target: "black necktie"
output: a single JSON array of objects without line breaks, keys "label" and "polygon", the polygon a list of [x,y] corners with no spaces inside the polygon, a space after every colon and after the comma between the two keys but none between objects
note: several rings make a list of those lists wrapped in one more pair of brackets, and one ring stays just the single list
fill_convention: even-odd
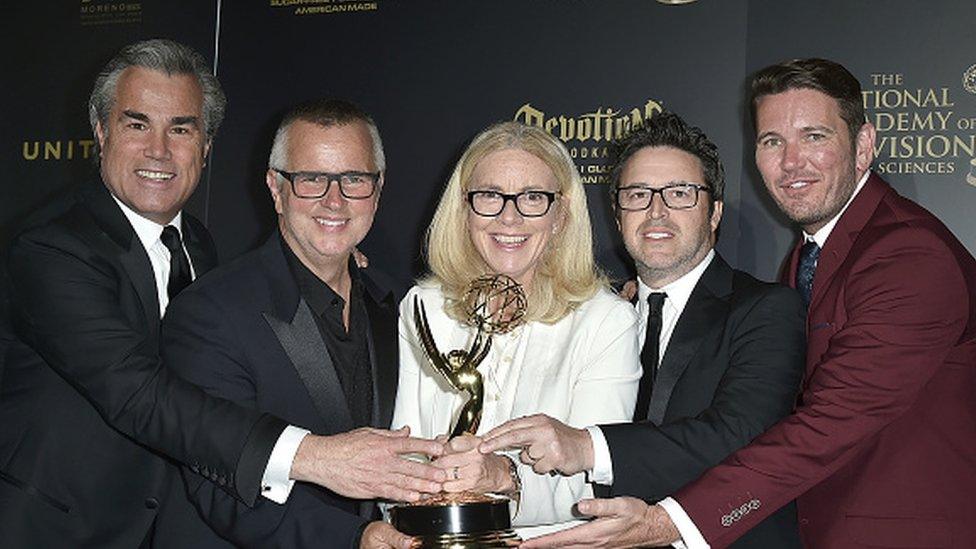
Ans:
[{"label": "black necktie", "polygon": [[173,226],[166,226],[163,231],[160,237],[163,244],[170,252],[170,270],[168,284],[168,295],[171,300],[192,281],[189,261],[184,251],[179,231]]},{"label": "black necktie", "polygon": [[646,420],[654,381],[657,372],[659,360],[659,345],[662,326],[662,308],[667,294],[660,292],[653,292],[648,297],[649,312],[647,321],[645,341],[640,355],[643,369],[643,374],[640,381],[634,416],[634,421],[641,421]]},{"label": "black necktie", "polygon": [[797,288],[800,293],[805,307],[809,308],[812,292],[814,276],[821,249],[817,243],[813,241],[808,241],[801,247],[795,283]]}]

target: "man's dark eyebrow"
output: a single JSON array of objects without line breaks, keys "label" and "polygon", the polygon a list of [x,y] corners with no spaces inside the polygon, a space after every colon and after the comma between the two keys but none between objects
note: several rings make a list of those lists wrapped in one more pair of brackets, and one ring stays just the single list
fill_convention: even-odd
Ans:
[{"label": "man's dark eyebrow", "polygon": [[[200,124],[200,117],[193,115],[171,117],[170,122],[171,125],[191,125],[198,128]],[[146,123],[150,123],[150,119],[148,115],[141,112],[129,110],[125,110],[121,113],[126,117]]]},{"label": "man's dark eyebrow", "polygon": [[149,117],[144,113],[139,112],[130,110],[124,110],[123,115],[129,118],[144,122],[149,122]]},{"label": "man's dark eyebrow", "polygon": [[802,128],[802,131],[806,132],[815,131],[819,131],[832,134],[837,133],[833,129],[827,126],[821,125],[814,126],[807,126]]},{"label": "man's dark eyebrow", "polygon": [[180,116],[174,117],[169,120],[172,125],[191,125],[196,127],[200,125],[199,124],[200,118],[197,116],[190,115],[186,116]]}]

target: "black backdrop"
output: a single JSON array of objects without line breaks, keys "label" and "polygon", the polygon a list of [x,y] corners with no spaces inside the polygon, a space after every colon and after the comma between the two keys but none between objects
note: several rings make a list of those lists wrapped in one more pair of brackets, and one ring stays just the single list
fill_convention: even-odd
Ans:
[{"label": "black backdrop", "polygon": [[12,56],[5,57],[3,168],[7,175],[0,214],[0,246],[27,212],[72,183],[93,176],[91,159],[84,159],[85,140],[91,140],[84,106],[95,72],[122,44],[159,35],[188,43],[211,59],[230,100],[226,121],[216,141],[207,173],[188,208],[208,223],[225,260],[256,246],[270,231],[274,216],[262,182],[272,133],[282,111],[299,100],[331,95],[354,100],[375,116],[384,139],[388,161],[387,184],[374,228],[362,246],[376,264],[405,283],[421,272],[420,241],[444,182],[468,139],[491,122],[513,118],[545,124],[565,140],[586,179],[600,262],[615,275],[623,276],[628,269],[612,224],[601,172],[607,139],[604,123],[625,124],[659,107],[670,108],[702,127],[719,146],[727,169],[726,209],[718,248],[730,262],[769,280],[795,236],[766,197],[752,162],[751,129],[743,99],[747,74],[767,64],[790,57],[824,56],[844,63],[863,81],[869,115],[878,123],[882,140],[877,167],[901,192],[934,210],[972,251],[976,246],[976,222],[970,212],[976,192],[976,49],[970,23],[976,19],[976,3],[947,0],[754,0],[737,2],[706,0],[683,6],[667,6],[646,0],[498,0],[494,1],[380,0],[255,0],[231,2],[78,0],[40,7],[19,3],[5,9],[2,33]]}]

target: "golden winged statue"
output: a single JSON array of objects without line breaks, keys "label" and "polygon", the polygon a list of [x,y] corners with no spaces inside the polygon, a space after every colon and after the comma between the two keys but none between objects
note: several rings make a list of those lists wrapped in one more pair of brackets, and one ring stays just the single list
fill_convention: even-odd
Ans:
[{"label": "golden winged statue", "polygon": [[414,302],[414,321],[427,358],[434,367],[456,391],[467,393],[469,397],[462,409],[457,422],[450,435],[451,439],[464,433],[475,434],[478,429],[482,413],[484,391],[482,374],[477,370],[477,366],[486,358],[491,346],[491,336],[485,334],[481,324],[478,324],[475,338],[468,350],[453,350],[446,354],[441,353],[437,347],[431,332],[423,303],[415,295]]}]

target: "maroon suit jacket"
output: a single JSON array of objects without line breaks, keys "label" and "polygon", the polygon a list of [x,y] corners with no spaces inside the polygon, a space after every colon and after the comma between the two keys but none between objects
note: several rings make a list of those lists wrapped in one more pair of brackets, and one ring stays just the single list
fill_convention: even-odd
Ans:
[{"label": "maroon suit jacket", "polygon": [[[674,495],[713,547],[724,547],[785,503],[796,498],[802,539],[808,548],[896,547],[976,548],[976,261],[935,216],[898,194],[873,173],[829,235],[819,258],[807,322],[808,345],[806,370],[797,411]],[[784,278],[793,283],[799,249],[793,252]]]}]

